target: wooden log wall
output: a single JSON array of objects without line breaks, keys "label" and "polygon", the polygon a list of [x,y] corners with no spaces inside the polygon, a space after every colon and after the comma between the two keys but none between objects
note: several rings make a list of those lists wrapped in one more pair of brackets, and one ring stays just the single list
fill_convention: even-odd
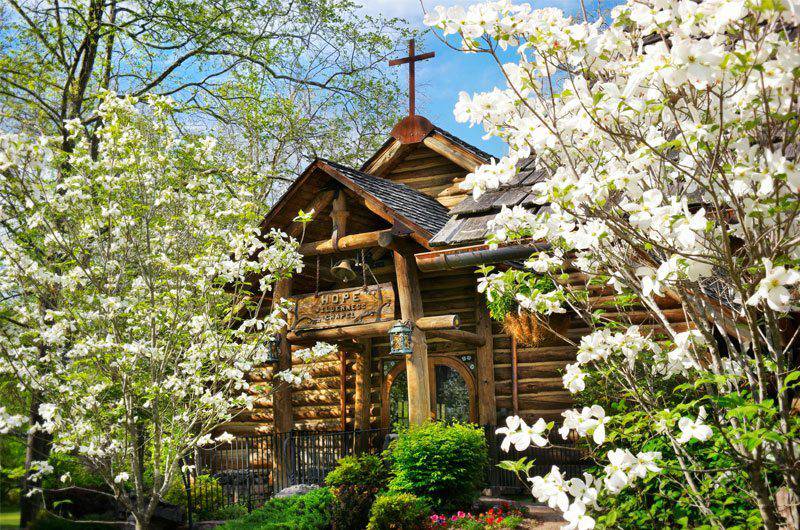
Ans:
[{"label": "wooden log wall", "polygon": [[451,208],[458,204],[467,196],[468,192],[460,188],[458,184],[463,181],[468,171],[427,147],[421,144],[414,149],[386,175],[386,178],[400,182],[435,198],[446,207]]}]

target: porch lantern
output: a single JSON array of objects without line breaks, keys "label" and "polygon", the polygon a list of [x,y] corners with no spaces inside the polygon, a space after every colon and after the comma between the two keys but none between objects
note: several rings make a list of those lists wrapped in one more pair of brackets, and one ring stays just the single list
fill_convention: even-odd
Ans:
[{"label": "porch lantern", "polygon": [[267,363],[273,364],[278,362],[279,358],[281,342],[281,338],[279,333],[268,338],[266,344],[267,355],[265,361]]},{"label": "porch lantern", "polygon": [[408,322],[397,321],[389,331],[390,354],[395,355],[408,355],[412,354],[411,341],[412,329]]}]

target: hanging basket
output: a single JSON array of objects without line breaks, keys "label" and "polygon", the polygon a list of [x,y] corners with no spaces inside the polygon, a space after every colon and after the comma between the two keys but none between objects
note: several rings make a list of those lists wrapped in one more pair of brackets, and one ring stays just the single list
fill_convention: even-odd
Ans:
[{"label": "hanging basket", "polygon": [[515,338],[518,344],[531,347],[541,346],[548,343],[559,342],[563,340],[561,337],[566,335],[570,322],[569,316],[565,314],[554,314],[545,317],[528,311],[522,310],[510,313],[503,319],[503,328],[506,333]]}]

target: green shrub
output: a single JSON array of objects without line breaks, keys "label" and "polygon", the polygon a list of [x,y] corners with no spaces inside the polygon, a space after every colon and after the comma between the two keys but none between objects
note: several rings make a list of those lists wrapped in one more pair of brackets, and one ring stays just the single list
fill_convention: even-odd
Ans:
[{"label": "green shrub", "polygon": [[329,488],[320,488],[303,495],[269,500],[262,507],[243,517],[231,521],[217,528],[217,530],[287,530],[291,529],[304,530],[326,530],[331,527],[330,508],[334,500]]},{"label": "green shrub", "polygon": [[[199,475],[193,479],[191,486],[191,494],[193,519],[197,521],[204,520],[214,520],[213,515],[215,510],[214,506],[220,506],[223,502],[223,490],[217,479],[208,475]],[[182,477],[178,476],[173,482],[164,497],[163,501],[185,508],[187,505],[187,494]]]},{"label": "green shrub", "polygon": [[379,456],[368,454],[358,456],[348,456],[341,459],[337,462],[337,467],[327,475],[325,482],[328,486],[333,488],[341,486],[360,485],[381,489],[386,485],[387,477],[387,471],[384,463]]},{"label": "green shrub", "polygon": [[434,510],[447,512],[469,507],[478,497],[483,483],[488,454],[484,431],[476,426],[457,424],[448,425],[438,422],[432,422],[400,431],[397,439],[391,443],[388,453],[393,477],[389,485],[390,491],[411,493],[427,500]]},{"label": "green shrub", "polygon": [[209,520],[220,521],[225,521],[240,518],[248,515],[248,511],[247,507],[241,504],[229,504],[216,509],[210,513]]},{"label": "green shrub", "polygon": [[415,530],[425,528],[431,508],[426,501],[412,494],[404,493],[388,493],[380,496],[376,499],[371,509],[367,530]]},{"label": "green shrub", "polygon": [[333,526],[336,530],[362,530],[368,524],[371,507],[379,491],[386,486],[388,476],[385,465],[379,456],[372,455],[362,455],[358,457],[345,457],[338,462],[337,466],[326,478],[326,484],[332,488],[334,499],[331,515]]}]

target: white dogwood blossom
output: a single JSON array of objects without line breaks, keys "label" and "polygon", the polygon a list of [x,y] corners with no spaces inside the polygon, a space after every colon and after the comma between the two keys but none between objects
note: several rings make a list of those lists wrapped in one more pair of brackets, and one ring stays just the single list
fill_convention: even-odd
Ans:
[{"label": "white dogwood blossom", "polygon": [[[276,230],[260,230],[263,207],[251,191],[264,176],[240,163],[235,153],[221,151],[213,137],[181,135],[174,126],[172,104],[168,98],[139,99],[107,93],[98,109],[96,135],[88,139],[79,124],[69,123],[73,145],[69,152],[58,151],[63,139],[0,134],[0,209],[5,227],[0,236],[0,285],[5,315],[0,375],[14,380],[21,390],[38,395],[38,421],[28,428],[52,434],[54,452],[74,454],[89,462],[125,507],[134,509],[137,498],[157,503],[180,471],[182,457],[201,445],[230,442],[228,432],[212,438],[214,430],[279,385],[306,379],[310,374],[299,370],[276,374],[262,364],[269,358],[268,339],[285,325],[286,305],[278,302],[271,308],[272,285],[303,268],[297,241]],[[0,408],[0,433],[21,426],[21,418]],[[302,356],[310,362],[334,351],[330,345],[316,345]],[[253,386],[245,375],[256,368],[264,372],[263,384]],[[45,462],[36,464],[36,477],[51,470]],[[141,481],[145,468],[153,473]]]},{"label": "white dogwood blossom", "polygon": [[[753,492],[754,504],[768,529],[780,528],[776,490],[796,491],[799,456],[794,447],[798,423],[791,401],[798,379],[796,318],[800,297],[800,169],[797,165],[800,57],[795,29],[800,21],[798,3],[725,0],[628,0],[614,7],[606,19],[573,18],[554,8],[535,9],[532,4],[498,0],[429,11],[424,21],[466,51],[487,53],[497,61],[506,84],[476,95],[461,92],[453,114],[458,121],[483,128],[487,136],[501,139],[509,148],[504,156],[472,171],[460,186],[477,196],[509,184],[524,188],[538,204],[505,206],[488,225],[490,247],[536,241],[536,254],[525,263],[525,273],[549,276],[558,287],[543,293],[532,292],[529,277],[520,272],[485,274],[480,286],[491,303],[512,298],[521,309],[545,317],[565,311],[590,326],[577,347],[577,359],[562,372],[562,386],[572,394],[604,397],[624,405],[619,418],[591,413],[592,407],[565,412],[561,435],[597,436],[591,449],[606,471],[595,479],[601,499],[668,468],[684,470],[685,476],[672,479],[710,527],[725,527],[705,468],[735,461],[743,489]],[[568,528],[594,524],[594,512],[604,508],[576,497],[565,500],[558,488],[560,473],[532,478],[536,498],[569,513]],[[642,440],[655,439],[670,451],[626,445],[625,436],[612,436],[609,426],[625,425]],[[712,440],[723,458],[700,462],[691,440]],[[705,409],[694,419],[674,411],[694,410],[701,398],[714,416],[713,429],[704,423]],[[533,185],[520,185],[520,168],[535,168]]]}]

